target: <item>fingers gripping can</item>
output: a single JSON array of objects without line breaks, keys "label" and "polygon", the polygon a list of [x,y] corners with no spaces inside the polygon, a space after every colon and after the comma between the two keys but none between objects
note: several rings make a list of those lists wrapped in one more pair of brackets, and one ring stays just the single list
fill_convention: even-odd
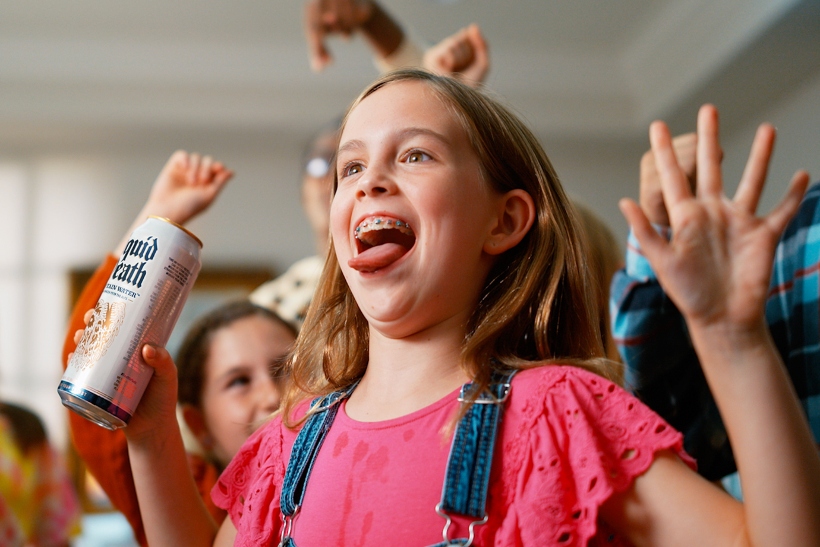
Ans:
[{"label": "fingers gripping can", "polygon": [[200,252],[203,243],[190,232],[166,219],[152,216],[133,232],[93,311],[92,316],[59,384],[58,391],[64,405],[88,419],[110,430],[126,427],[153,374],[153,369],[144,363],[141,350],[146,343],[165,346],[201,267]]}]

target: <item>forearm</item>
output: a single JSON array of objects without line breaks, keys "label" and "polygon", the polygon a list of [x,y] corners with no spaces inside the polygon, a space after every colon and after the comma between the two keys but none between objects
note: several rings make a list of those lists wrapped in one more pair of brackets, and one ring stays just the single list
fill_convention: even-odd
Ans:
[{"label": "forearm", "polygon": [[820,459],[791,384],[763,321],[751,332],[724,326],[690,327],[690,333],[701,358],[705,373],[729,433],[742,481],[748,534],[754,545],[820,545]]},{"label": "forearm", "polygon": [[[677,429],[684,433],[685,450],[698,461],[698,472],[710,480],[716,480],[736,470],[735,464],[725,430],[690,340],[684,318],[660,285],[634,234],[630,232],[625,260],[626,265],[613,276],[610,293],[610,306],[613,311],[613,334],[626,369],[626,387]],[[660,234],[669,237],[668,227],[654,226]]]},{"label": "forearm", "polygon": [[212,546],[216,535],[217,527],[208,512],[199,494],[189,469],[179,428],[175,422],[157,429],[151,435],[139,440],[129,439],[128,450],[141,513],[148,543],[153,547],[167,545]]},{"label": "forearm", "polygon": [[378,3],[374,2],[372,14],[369,20],[361,26],[361,31],[371,48],[377,56],[383,58],[388,57],[396,51],[405,37],[403,29]]}]

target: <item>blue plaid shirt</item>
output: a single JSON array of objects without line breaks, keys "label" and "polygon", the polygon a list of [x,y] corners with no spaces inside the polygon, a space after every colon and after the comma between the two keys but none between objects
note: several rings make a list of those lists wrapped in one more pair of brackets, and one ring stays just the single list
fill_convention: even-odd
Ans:
[{"label": "blue plaid shirt", "polygon": [[[733,472],[736,468],[726,432],[690,341],[683,317],[664,293],[631,232],[627,247],[626,266],[614,276],[611,288],[610,303],[614,338],[626,366],[625,380],[628,388],[674,426],[684,433],[686,450],[698,460],[699,471],[708,478],[714,480]],[[785,363],[816,440],[820,441],[820,183],[816,183],[808,191],[797,214],[782,236],[777,248],[766,312],[766,317],[775,343]]]}]

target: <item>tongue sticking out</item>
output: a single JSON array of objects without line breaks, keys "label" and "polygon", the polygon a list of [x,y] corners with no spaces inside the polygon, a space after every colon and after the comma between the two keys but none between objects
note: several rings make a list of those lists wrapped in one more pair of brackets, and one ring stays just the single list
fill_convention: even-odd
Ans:
[{"label": "tongue sticking out", "polygon": [[348,261],[348,265],[355,270],[362,272],[372,272],[386,267],[393,263],[403,256],[409,249],[395,243],[387,243],[367,249]]},{"label": "tongue sticking out", "polygon": [[356,230],[356,236],[359,253],[347,262],[350,267],[361,272],[373,272],[388,267],[407,253],[413,246],[415,242],[415,235],[406,223],[390,219],[372,218],[363,222]]}]

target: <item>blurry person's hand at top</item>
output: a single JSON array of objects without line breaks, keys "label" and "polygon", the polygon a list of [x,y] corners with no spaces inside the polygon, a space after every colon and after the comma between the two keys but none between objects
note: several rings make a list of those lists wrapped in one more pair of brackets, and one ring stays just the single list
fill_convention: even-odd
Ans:
[{"label": "blurry person's hand at top", "polygon": [[490,66],[488,46],[477,24],[471,24],[439,42],[425,52],[423,63],[424,68],[438,74],[459,78],[472,87],[476,87],[484,82]]},{"label": "blurry person's hand at top", "polygon": [[368,0],[309,0],[305,6],[305,32],[308,42],[310,62],[313,70],[318,71],[322,70],[332,62],[332,56],[326,45],[326,37],[333,35],[350,36],[372,18],[374,10],[374,4]]}]

